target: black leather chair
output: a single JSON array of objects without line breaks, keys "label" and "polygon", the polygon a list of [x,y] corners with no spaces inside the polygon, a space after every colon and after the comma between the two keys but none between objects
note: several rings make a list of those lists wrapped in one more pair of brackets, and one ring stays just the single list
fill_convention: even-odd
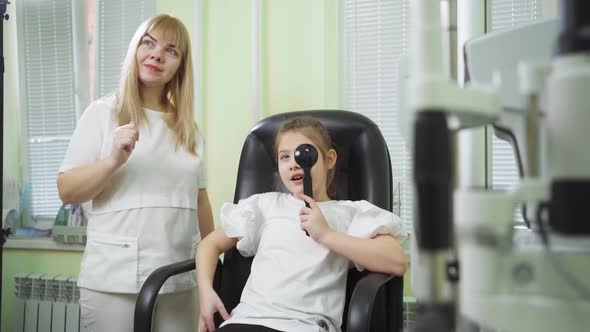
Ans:
[{"label": "black leather chair", "polygon": [[[274,136],[282,122],[297,116],[309,115],[318,119],[325,124],[330,132],[338,156],[335,179],[336,199],[366,200],[384,209],[392,211],[392,179],[390,157],[384,140],[376,124],[366,117],[357,113],[342,111],[323,110],[284,113],[275,115],[262,120],[254,127],[244,143],[240,160],[234,202],[258,193],[273,191],[284,191],[276,166],[273,151]],[[342,330],[347,332],[374,331],[401,331],[403,323],[403,278],[367,271],[359,272],[353,268],[349,270]],[[239,303],[242,290],[249,275],[252,259],[241,256],[235,247],[225,254],[223,264],[219,261],[215,277],[214,286],[229,312]],[[158,291],[165,281],[171,276],[195,269],[194,259],[158,268],[150,275],[140,291],[135,310],[135,332],[151,332],[153,309]],[[220,317],[216,316],[216,324],[220,325]]]}]

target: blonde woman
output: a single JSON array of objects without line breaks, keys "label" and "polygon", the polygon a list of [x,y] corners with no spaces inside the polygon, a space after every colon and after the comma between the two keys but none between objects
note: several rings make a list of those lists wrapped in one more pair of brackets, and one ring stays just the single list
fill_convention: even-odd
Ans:
[{"label": "blonde woman", "polygon": [[[79,121],[58,174],[58,188],[60,197],[64,203],[77,203],[88,202],[88,239],[82,260],[78,282],[83,323],[90,331],[132,331],[136,297],[143,283],[152,271],[163,265],[193,258],[197,242],[213,230],[213,220],[206,188],[204,140],[197,130],[193,109],[193,76],[190,41],[186,27],[176,18],[166,15],[158,15],[147,20],[139,27],[131,41],[122,69],[119,87],[114,94],[101,98],[90,105]],[[197,331],[195,279],[191,273],[171,278],[163,287],[156,308],[154,325],[157,331]]]}]

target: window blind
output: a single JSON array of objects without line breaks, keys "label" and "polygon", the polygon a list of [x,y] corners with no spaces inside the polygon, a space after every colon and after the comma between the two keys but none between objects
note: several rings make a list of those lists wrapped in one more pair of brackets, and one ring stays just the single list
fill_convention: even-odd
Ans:
[{"label": "window blind", "polygon": [[493,0],[492,3],[491,30],[494,31],[515,26],[530,21],[535,20],[541,17],[541,7],[540,0]]},{"label": "window blind", "polygon": [[[537,19],[541,17],[541,7],[540,0],[493,0],[491,8],[491,30],[495,31],[516,26]],[[492,189],[507,190],[512,189],[519,180],[518,168],[513,150],[510,144],[493,136],[492,141]],[[515,214],[516,222],[523,222],[523,218],[518,208]]]},{"label": "window blind", "polygon": [[[24,110],[26,116],[27,158],[27,192],[25,197],[30,200],[30,213],[37,218],[54,218],[61,204],[56,187],[57,173],[76,123],[75,78],[75,54],[72,0],[19,0],[17,4],[19,12],[19,51],[22,55],[22,90]],[[132,35],[142,21],[156,12],[156,0],[142,1],[138,0],[121,2],[112,0],[96,0],[93,8],[96,25],[94,30],[95,68],[95,96],[102,96],[114,90],[118,83],[119,70]],[[86,57],[87,53],[76,56]]]},{"label": "window blind", "polygon": [[409,20],[409,0],[344,0],[342,14],[344,79],[343,94],[344,104],[346,109],[366,115],[378,125],[383,134],[389,149],[392,163],[394,179],[394,206],[403,220],[407,230],[412,230],[412,205],[411,164],[410,155],[405,141],[400,132],[398,115],[398,102],[401,91],[398,91],[398,64],[408,48]]},{"label": "window blind", "polygon": [[129,45],[130,40],[137,29],[142,22],[149,17],[156,14],[156,0],[128,0],[124,1],[116,0],[95,0],[95,66],[94,70],[95,76],[95,89],[94,97],[99,98],[112,92],[117,88],[119,80],[120,69]]},{"label": "window blind", "polygon": [[54,217],[61,204],[58,196],[56,184],[57,172],[63,158],[69,139],[75,127],[76,115],[73,37],[71,0],[20,0],[16,3],[20,7],[19,26],[21,37],[18,42],[21,53],[21,81],[24,111],[26,115],[27,159],[27,188],[31,188],[27,195],[30,200],[31,214],[36,217]]}]

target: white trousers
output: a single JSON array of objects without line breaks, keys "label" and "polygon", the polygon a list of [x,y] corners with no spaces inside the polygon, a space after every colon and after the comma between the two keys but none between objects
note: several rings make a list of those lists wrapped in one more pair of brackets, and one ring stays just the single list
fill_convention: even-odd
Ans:
[{"label": "white trousers", "polygon": [[[133,332],[134,313],[137,294],[108,293],[95,291],[80,287],[81,324],[90,332]],[[199,313],[197,288],[185,291],[158,295],[155,306],[153,322],[153,331],[158,332],[172,331],[177,332],[193,332],[198,331],[198,321]]]}]

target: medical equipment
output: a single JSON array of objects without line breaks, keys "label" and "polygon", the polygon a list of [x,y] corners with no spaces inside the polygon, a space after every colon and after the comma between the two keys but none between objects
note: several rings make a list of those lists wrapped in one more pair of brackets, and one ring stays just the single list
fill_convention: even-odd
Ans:
[{"label": "medical equipment", "polygon": [[[311,169],[317,161],[318,157],[317,149],[313,145],[309,144],[300,144],[296,149],[294,155],[296,163],[300,165],[303,169],[304,173],[304,194],[309,197],[313,198],[313,189],[312,182]],[[305,202],[305,206],[309,208],[310,206],[308,202]],[[305,230],[305,234],[309,236],[308,230]]]},{"label": "medical equipment", "polygon": [[[304,194],[309,197],[313,198],[312,178],[311,173],[311,169],[316,163],[318,158],[318,154],[316,149],[313,145],[309,144],[300,144],[296,149],[294,155],[296,163],[301,166],[304,172]],[[306,206],[309,207],[309,203],[306,202]]]},{"label": "medical equipment", "polygon": [[[544,65],[542,56],[549,51],[541,45],[542,52],[529,57],[506,46],[496,60],[480,61],[478,55],[497,49],[502,37],[483,37],[468,56],[483,64],[469,68],[473,73],[486,66],[492,70],[512,53],[530,62],[519,63],[517,80],[502,78],[500,93],[489,92],[488,99],[473,100],[475,90],[469,85],[461,91],[444,75],[440,20],[440,4],[432,0],[412,1],[412,23],[414,27],[411,76],[407,99],[414,116],[414,178],[416,193],[415,229],[419,260],[424,277],[418,299],[424,308],[413,330],[418,331],[456,330],[458,315],[483,327],[511,331],[584,331],[590,326],[590,264],[590,228],[588,204],[590,197],[590,152],[585,145],[590,141],[590,34],[590,2],[582,0],[562,0],[556,52],[551,62]],[[453,190],[453,135],[459,129],[491,124],[499,128],[503,117],[498,104],[512,106],[515,88],[505,88],[517,81],[526,111],[519,114],[524,119],[522,132],[515,136],[523,171],[523,178],[515,190],[508,192],[496,192],[485,188]],[[521,241],[521,234],[514,231],[514,210],[519,203],[526,203],[530,231],[525,231],[525,241]],[[515,32],[513,37],[532,36],[545,39],[554,35],[551,22],[544,22],[539,26]],[[527,40],[521,40],[524,46],[514,46],[526,53]],[[458,297],[452,291],[456,282]]]}]

